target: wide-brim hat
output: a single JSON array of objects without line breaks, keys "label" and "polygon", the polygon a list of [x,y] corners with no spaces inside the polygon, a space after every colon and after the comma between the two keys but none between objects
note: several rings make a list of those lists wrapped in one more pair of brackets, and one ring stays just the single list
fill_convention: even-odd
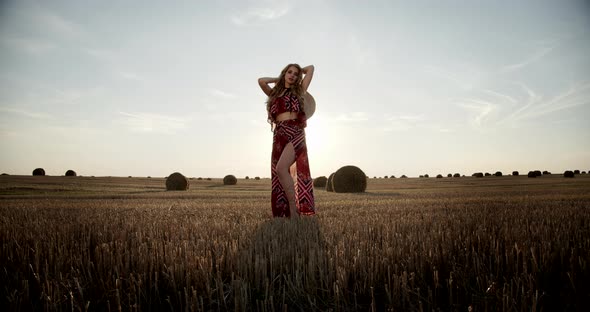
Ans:
[{"label": "wide-brim hat", "polygon": [[303,95],[304,107],[304,111],[307,119],[311,118],[315,112],[316,108],[316,105],[315,100],[312,95],[308,92],[307,92]]}]

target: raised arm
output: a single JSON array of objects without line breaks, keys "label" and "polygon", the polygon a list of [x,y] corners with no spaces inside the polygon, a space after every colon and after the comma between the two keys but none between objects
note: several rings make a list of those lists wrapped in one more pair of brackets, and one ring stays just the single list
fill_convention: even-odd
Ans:
[{"label": "raised arm", "polygon": [[260,87],[264,93],[269,97],[272,89],[269,85],[271,83],[277,83],[278,79],[279,78],[263,77],[261,78],[259,78],[258,81]]},{"label": "raised arm", "polygon": [[304,77],[302,81],[302,88],[304,92],[306,92],[308,88],[313,77],[314,71],[314,67],[313,65],[309,65],[301,69],[304,75]]}]

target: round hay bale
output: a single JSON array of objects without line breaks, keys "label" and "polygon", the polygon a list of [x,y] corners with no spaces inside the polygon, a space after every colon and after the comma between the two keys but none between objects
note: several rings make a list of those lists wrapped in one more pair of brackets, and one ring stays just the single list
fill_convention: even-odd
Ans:
[{"label": "round hay bale", "polygon": [[314,187],[325,188],[327,183],[327,177],[323,176],[321,176],[314,179],[313,184]]},{"label": "round hay bale", "polygon": [[536,170],[535,169],[534,174],[538,177],[542,176],[542,172],[540,170]]},{"label": "round hay bale", "polygon": [[248,180],[250,179],[249,176],[246,176],[245,179]]},{"label": "round hay bale", "polygon": [[452,176],[456,178],[458,178],[462,176],[458,173],[456,173]]},{"label": "round hay bale", "polygon": [[382,178],[386,179],[390,178],[386,175]]},{"label": "round hay bale", "polygon": [[391,179],[397,178],[394,176],[396,175],[391,175],[390,178]]},{"label": "round hay bale", "polygon": [[476,172],[478,173],[475,173],[471,176],[478,178],[483,178],[484,176],[484,174],[480,172]]},{"label": "round hay bale", "polygon": [[551,172],[545,170],[545,171],[542,172],[543,175],[551,175]]},{"label": "round hay bale", "polygon": [[403,175],[399,178],[407,178],[407,176],[405,175]]},{"label": "round hay bale", "polygon": [[502,172],[498,171],[494,174],[494,175],[498,177],[502,177],[503,176]]},{"label": "round hay bale", "polygon": [[534,171],[529,171],[527,175],[527,177],[532,178],[536,178],[537,176]]},{"label": "round hay bale", "polygon": [[10,174],[4,173],[0,174],[3,176],[7,176]]},{"label": "round hay bale", "polygon": [[211,181],[213,179],[209,178],[206,178],[207,181]]},{"label": "round hay bale", "polygon": [[580,174],[580,170],[574,170],[574,174],[578,174],[579,175]]},{"label": "round hay bale", "polygon": [[582,171],[581,174],[587,174],[586,171]]},{"label": "round hay bale", "polygon": [[486,177],[491,176],[491,174],[487,172],[484,174]]},{"label": "round hay bale", "polygon": [[328,178],[326,186],[326,191],[330,192],[334,192],[333,183],[333,178],[335,173],[332,173]]},{"label": "round hay bale", "polygon": [[450,178],[454,176],[450,173],[448,174],[447,175],[448,178]]},{"label": "round hay bale", "polygon": [[429,176],[430,175],[426,174],[425,173],[424,178],[429,178]]},{"label": "round hay bale", "polygon": [[439,174],[435,177],[438,178],[442,178],[444,177],[440,174]]},{"label": "round hay bale", "polygon": [[565,171],[563,175],[566,178],[574,178],[575,174],[575,171],[571,171],[567,170],[569,171]]},{"label": "round hay bale", "polygon": [[203,178],[202,177],[198,177],[197,180],[203,180]]},{"label": "round hay bale", "polygon": [[33,170],[32,175],[35,176],[45,176],[46,174],[45,175],[45,170],[42,168],[37,168]]},{"label": "round hay bale", "polygon": [[419,175],[419,178],[424,178],[424,176],[423,175]]},{"label": "round hay bale", "polygon": [[335,192],[340,193],[357,193],[366,191],[367,183],[366,174],[359,168],[355,166],[345,166],[335,171],[333,178],[333,188]]},{"label": "round hay bale", "polygon": [[517,171],[513,171],[512,174],[514,176],[519,176],[519,172]]},{"label": "round hay bale", "polygon": [[261,177],[257,176],[253,179],[258,180],[260,180],[260,178]]},{"label": "round hay bale", "polygon": [[73,177],[77,176],[77,173],[73,170],[67,170],[65,174],[65,176],[73,176]]},{"label": "round hay bale", "polygon": [[175,190],[182,191],[187,190],[189,187],[189,181],[185,176],[178,172],[174,172],[166,178],[166,189],[169,191],[177,191]]},{"label": "round hay bale", "polygon": [[233,175],[226,175],[223,179],[223,184],[226,185],[236,185],[237,183],[237,178]]}]

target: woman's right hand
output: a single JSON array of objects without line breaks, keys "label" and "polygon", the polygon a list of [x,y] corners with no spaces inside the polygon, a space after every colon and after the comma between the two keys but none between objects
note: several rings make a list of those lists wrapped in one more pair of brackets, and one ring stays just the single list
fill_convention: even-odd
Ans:
[{"label": "woman's right hand", "polygon": [[261,77],[263,78],[259,78],[258,81],[259,85],[264,93],[269,97],[272,89],[269,85],[270,83],[274,83],[276,84],[278,82],[279,78],[265,77]]}]

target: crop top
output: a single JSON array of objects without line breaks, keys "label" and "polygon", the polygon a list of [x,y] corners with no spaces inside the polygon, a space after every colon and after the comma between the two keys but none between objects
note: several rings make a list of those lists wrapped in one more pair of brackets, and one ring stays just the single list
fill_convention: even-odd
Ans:
[{"label": "crop top", "polygon": [[306,117],[303,108],[296,95],[287,90],[283,96],[276,98],[270,106],[269,115],[270,120],[274,123],[276,123],[276,117],[281,114],[287,112],[297,112],[297,120],[303,129],[306,127]]}]

